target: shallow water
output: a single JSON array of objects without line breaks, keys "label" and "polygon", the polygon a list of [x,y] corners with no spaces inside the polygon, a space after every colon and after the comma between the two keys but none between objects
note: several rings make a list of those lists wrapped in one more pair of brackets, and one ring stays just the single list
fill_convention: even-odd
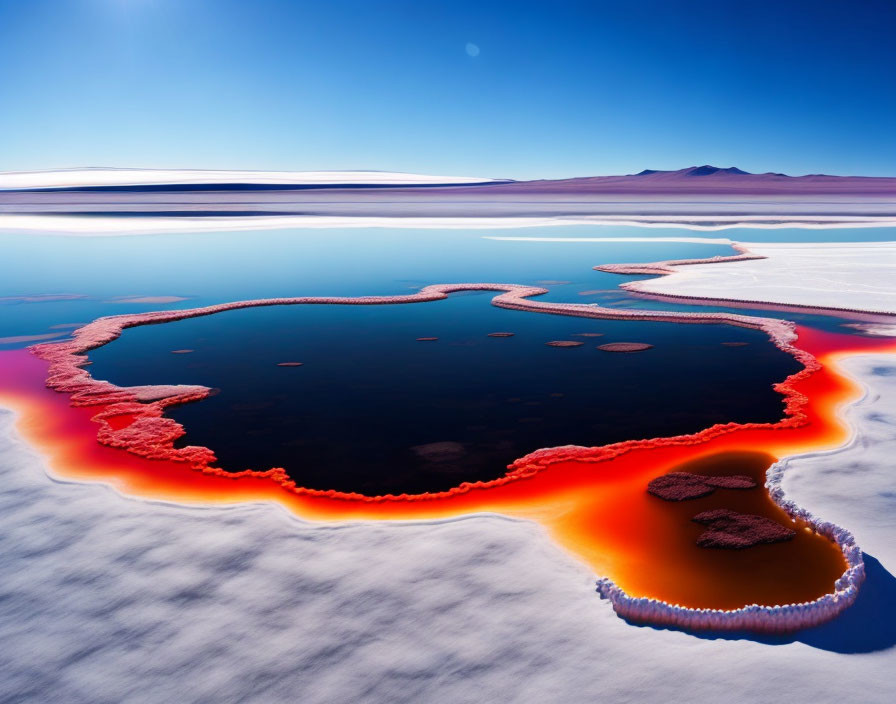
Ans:
[{"label": "shallow water", "polygon": [[[593,302],[624,307],[661,307],[665,305],[629,298],[615,289],[619,283],[636,278],[592,271],[597,264],[732,254],[728,245],[655,241],[665,237],[691,237],[694,233],[679,229],[607,226],[560,226],[493,230],[321,229],[175,234],[115,237],[74,237],[0,232],[0,350],[29,344],[28,340],[3,342],[7,338],[65,333],[50,326],[87,322],[99,316],[128,312],[191,307],[247,298],[308,295],[402,294],[430,283],[482,281],[533,284],[544,281],[571,282],[545,285],[550,290],[545,299]],[[756,241],[863,241],[896,239],[896,228],[862,228],[850,230],[737,229],[696,235]],[[653,239],[648,242],[547,242],[496,240],[492,237],[632,237]],[[169,303],[131,303],[115,299],[130,296],[174,296],[186,299]],[[78,297],[68,300],[21,301],[21,297],[43,297],[49,294]],[[831,324],[815,316],[803,316],[802,322]]]}]

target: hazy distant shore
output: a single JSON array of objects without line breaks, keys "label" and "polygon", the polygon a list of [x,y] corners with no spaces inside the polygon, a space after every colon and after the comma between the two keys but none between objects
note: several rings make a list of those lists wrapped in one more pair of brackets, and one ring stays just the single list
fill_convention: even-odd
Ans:
[{"label": "hazy distant shore", "polygon": [[[214,221],[217,229],[224,221],[237,228],[311,226],[316,218],[336,218],[347,222],[319,223],[325,226],[401,225],[402,221],[414,221],[414,226],[452,226],[437,220],[458,220],[458,226],[501,226],[500,219],[515,219],[514,226],[557,223],[628,224],[651,226],[676,226],[710,230],[741,226],[776,227],[851,227],[896,225],[896,178],[747,174],[738,170],[705,166],[673,171],[646,171],[636,175],[529,181],[517,181],[370,172],[215,172],[112,169],[0,174],[0,227],[9,229],[77,231],[87,218],[97,230],[135,231],[139,224],[153,230],[152,222],[189,218],[192,224]],[[394,222],[367,222],[383,218]]]}]

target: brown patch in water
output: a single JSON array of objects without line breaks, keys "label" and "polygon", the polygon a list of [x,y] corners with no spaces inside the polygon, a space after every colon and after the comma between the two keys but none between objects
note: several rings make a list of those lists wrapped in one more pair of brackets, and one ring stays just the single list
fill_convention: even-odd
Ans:
[{"label": "brown patch in water", "polygon": [[649,482],[647,490],[650,494],[667,501],[683,501],[710,495],[718,488],[729,489],[749,489],[757,487],[757,483],[750,477],[737,475],[717,477],[708,477],[687,472],[670,472],[654,479]]},{"label": "brown patch in water", "polygon": [[744,549],[758,545],[792,540],[796,534],[794,530],[762,516],[739,513],[724,508],[701,512],[691,519],[695,522],[708,527],[697,539],[697,545],[703,548]]},{"label": "brown patch in water", "polygon": [[[652,538],[640,542],[638,549],[655,555],[655,569],[628,576],[626,586],[635,593],[663,593],[667,600],[684,604],[689,598],[717,608],[728,608],[749,603],[780,604],[803,602],[833,590],[833,584],[844,571],[845,561],[840,549],[828,539],[818,535],[803,521],[795,521],[772,500],[764,486],[766,472],[775,458],[763,452],[733,451],[717,453],[672,467],[673,472],[703,477],[705,482],[750,480],[756,488],[736,491],[721,490],[689,500],[665,501],[644,492],[645,506],[641,526],[619,525],[620,529],[649,534]],[[766,539],[772,535],[782,535],[785,530],[789,536],[772,543]],[[675,570],[664,570],[662,564],[676,564]],[[700,516],[709,523],[705,526],[694,522]],[[707,547],[748,548],[711,550]],[[708,528],[713,532],[701,541]],[[672,572],[677,576],[669,582]]]},{"label": "brown patch in water", "polygon": [[561,341],[552,341],[545,343],[547,346],[563,348],[581,347],[584,343],[580,341],[575,341],[563,340]]},{"label": "brown patch in water", "polygon": [[598,349],[609,352],[629,353],[643,351],[652,348],[653,345],[645,343],[621,342],[609,343],[597,346]]}]

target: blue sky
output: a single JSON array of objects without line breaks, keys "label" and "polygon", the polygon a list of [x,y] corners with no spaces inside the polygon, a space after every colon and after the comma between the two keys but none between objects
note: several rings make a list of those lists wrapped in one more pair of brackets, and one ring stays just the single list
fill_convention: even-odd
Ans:
[{"label": "blue sky", "polygon": [[757,171],[896,175],[896,3],[820,1],[606,2],[373,1],[181,0],[0,0],[0,170],[95,166],[297,169],[376,169],[519,178],[628,173],[647,168],[673,169],[705,162]]}]

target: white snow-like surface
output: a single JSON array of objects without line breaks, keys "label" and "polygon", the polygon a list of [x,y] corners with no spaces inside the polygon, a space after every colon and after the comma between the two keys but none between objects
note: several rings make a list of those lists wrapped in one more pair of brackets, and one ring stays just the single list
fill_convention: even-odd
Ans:
[{"label": "white snow-like surface", "polygon": [[553,243],[601,243],[624,242],[674,242],[704,244],[730,245],[734,242],[727,238],[689,237],[682,236],[678,237],[536,237],[514,236],[484,236],[483,239],[498,241]]},{"label": "white snow-like surface", "polygon": [[850,528],[862,550],[877,558],[892,571],[896,573],[896,467],[893,462],[896,452],[896,355],[864,355],[844,360],[843,366],[866,386],[866,398],[846,411],[846,418],[858,431],[847,446],[834,451],[804,455],[784,460],[782,487],[787,495],[826,520]]},{"label": "white snow-like surface", "polygon": [[0,172],[0,189],[55,188],[101,186],[193,184],[281,184],[314,185],[362,184],[389,185],[456,184],[491,182],[495,179],[457,176],[439,176],[397,172],[367,171],[261,171],[176,169],[83,168],[75,169],[16,172]]},{"label": "white snow-like surface", "polygon": [[[836,632],[823,630],[781,643],[705,639],[682,633],[627,625],[594,592],[594,575],[556,547],[535,524],[482,515],[442,523],[317,525],[300,522],[275,507],[191,508],[126,499],[103,486],[52,481],[38,458],[14,433],[11,413],[0,411],[0,702],[141,702],[452,702],[812,702],[888,703],[896,686],[896,652],[886,631],[873,652],[843,653]],[[847,367],[874,390],[846,414],[861,427],[855,441],[844,450],[788,461],[785,486],[793,498],[817,514],[847,526],[889,570],[896,568],[896,473],[889,468],[896,449],[896,364],[891,356],[852,358]],[[863,638],[862,611],[858,604],[841,619]],[[892,601],[873,614],[872,630],[892,618]]]},{"label": "white snow-like surface", "polygon": [[713,224],[701,224],[701,217],[691,216],[587,215],[548,214],[540,216],[483,215],[477,216],[410,216],[394,212],[401,207],[389,205],[384,210],[395,213],[379,215],[270,215],[236,216],[190,216],[188,212],[175,217],[158,215],[118,217],[113,216],[20,214],[0,213],[0,232],[24,233],[33,232],[78,236],[107,236],[197,232],[243,231],[296,228],[496,229],[575,225],[638,227],[713,232],[745,227],[768,230],[797,228],[811,230],[854,228],[896,227],[896,219],[888,217],[871,217],[846,215],[828,218],[814,217],[811,221],[801,216],[779,216],[774,223],[758,223],[743,215],[720,223],[717,215],[707,219]]},{"label": "white snow-like surface", "polygon": [[757,301],[789,305],[803,305],[874,312],[896,313],[896,242],[862,242],[852,243],[744,243],[751,253],[766,257],[755,260],[678,266],[673,274],[639,282],[631,288],[647,293],[717,298],[741,301]]}]

